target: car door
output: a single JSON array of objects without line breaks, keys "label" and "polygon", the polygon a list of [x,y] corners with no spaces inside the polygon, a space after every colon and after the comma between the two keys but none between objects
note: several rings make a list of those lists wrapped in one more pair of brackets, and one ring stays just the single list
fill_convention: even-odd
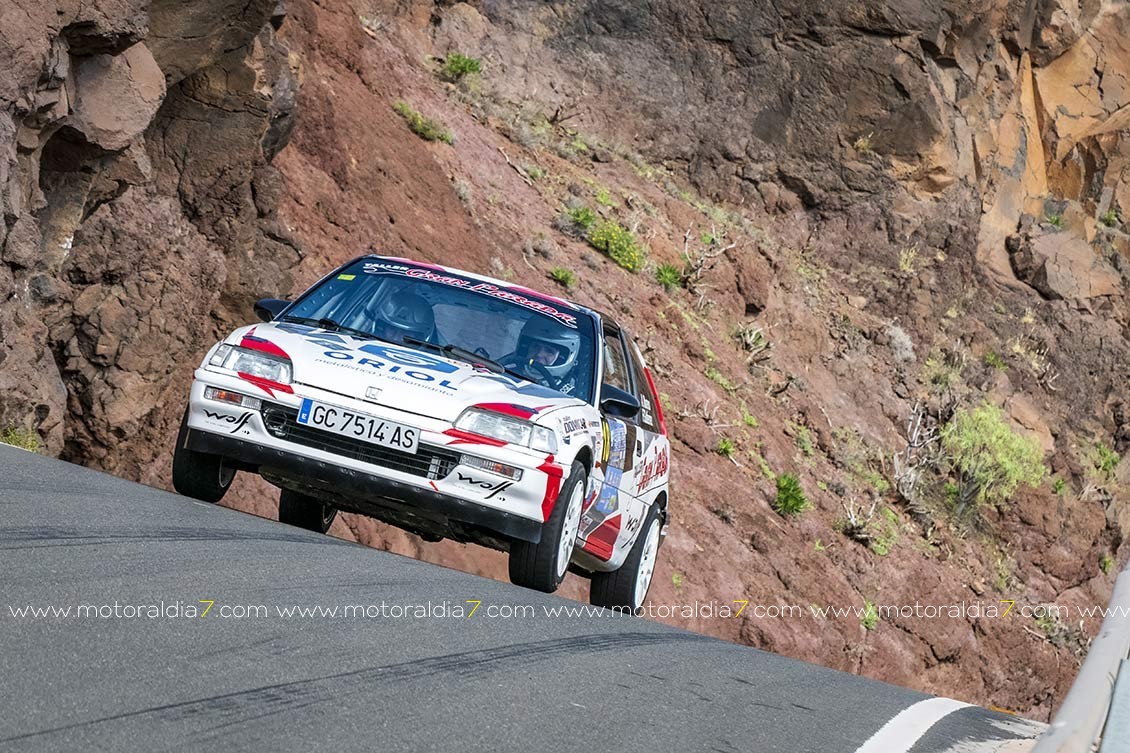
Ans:
[{"label": "car door", "polygon": [[[600,460],[602,479],[594,499],[585,511],[580,528],[585,550],[605,560],[611,559],[616,548],[634,537],[634,532],[640,525],[645,508],[634,493],[635,471],[642,447],[638,440],[641,431],[636,419],[608,415],[602,412],[603,447]],[[618,327],[605,322],[602,341],[602,389],[606,384],[630,394],[636,394],[631,358]]]}]

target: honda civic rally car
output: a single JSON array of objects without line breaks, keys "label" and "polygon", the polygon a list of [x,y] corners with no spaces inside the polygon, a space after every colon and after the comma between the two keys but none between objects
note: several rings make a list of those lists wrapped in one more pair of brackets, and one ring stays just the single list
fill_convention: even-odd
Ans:
[{"label": "honda civic rally car", "polygon": [[343,265],[292,302],[266,298],[254,306],[262,323],[242,327],[211,348],[197,370],[174,451],[173,484],[178,492],[209,503],[221,500],[238,471],[254,472],[280,488],[279,520],[324,533],[339,510],[368,515],[437,542],[444,537],[507,551],[512,582],[549,593],[557,589],[568,569],[591,579],[591,603],[634,611],[644,602],[668,519],[669,443],[653,379],[630,335],[607,316],[564,300],[476,274],[398,258],[365,256]]}]

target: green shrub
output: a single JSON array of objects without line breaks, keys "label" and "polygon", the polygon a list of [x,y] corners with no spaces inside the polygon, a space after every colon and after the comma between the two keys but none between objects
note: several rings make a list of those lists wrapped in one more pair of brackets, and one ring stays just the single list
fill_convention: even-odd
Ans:
[{"label": "green shrub", "polygon": [[915,246],[905,248],[900,251],[898,263],[899,269],[903,273],[913,274],[916,269],[916,263],[918,255],[918,248]]},{"label": "green shrub", "polygon": [[717,384],[721,387],[728,393],[732,395],[737,392],[737,386],[726,376],[716,368],[712,366],[706,369],[704,373],[709,379]]},{"label": "green shrub", "polygon": [[597,219],[596,214],[586,206],[575,206],[561,213],[554,221],[554,227],[568,236],[579,239],[586,239],[590,229]]},{"label": "green shrub", "polygon": [[795,444],[807,458],[814,455],[814,446],[810,429],[806,425],[792,422],[788,422],[788,425],[791,429],[794,435]]},{"label": "green shrub", "polygon": [[557,267],[550,271],[550,278],[568,290],[572,288],[576,281],[575,274],[569,269],[561,267]]},{"label": "green shrub", "polygon": [[574,223],[583,230],[587,231],[595,224],[597,217],[593,210],[583,206],[579,206],[568,210],[566,214]]},{"label": "green shrub", "polygon": [[1094,452],[1092,461],[1095,469],[1107,480],[1112,480],[1114,476],[1115,470],[1120,460],[1120,456],[1112,449],[1101,442],[1096,442],[1094,448]]},{"label": "green shrub", "polygon": [[891,508],[884,508],[882,515],[882,519],[874,522],[871,533],[872,537],[869,545],[872,552],[879,556],[886,556],[891,552],[898,540],[900,533],[900,522],[897,514]]},{"label": "green shrub", "polygon": [[733,440],[726,437],[724,437],[719,439],[718,443],[715,449],[718,454],[729,459],[732,458],[736,448],[736,446]]},{"label": "green shrub", "polygon": [[594,227],[589,234],[588,240],[593,247],[606,254],[621,267],[631,272],[637,272],[642,268],[646,255],[646,251],[632,232],[615,222],[611,221],[603,221]]},{"label": "green shrub", "polygon": [[[759,452],[751,450],[749,454],[752,460],[756,463],[761,474],[768,480],[775,483],[777,478],[776,474],[773,471],[768,462]],[[758,445],[759,449],[761,445],[759,441]]]},{"label": "green shrub", "polygon": [[1043,453],[1038,441],[1020,435],[1009,426],[998,408],[987,404],[972,410],[960,409],[941,431],[942,445],[949,461],[960,480],[956,495],[956,513],[959,518],[971,501],[977,505],[1007,501],[1020,483],[1034,486],[1040,483],[1048,471],[1043,464]]},{"label": "green shrub", "polygon": [[986,365],[1000,371],[1007,371],[1009,367],[1008,365],[1000,355],[994,351],[990,350],[985,353],[983,360]]},{"label": "green shrub", "polygon": [[1052,491],[1057,495],[1063,495],[1066,489],[1066,482],[1061,478],[1058,477],[1053,480],[1052,485]]},{"label": "green shrub", "polygon": [[1102,215],[1100,217],[1100,222],[1107,227],[1114,227],[1119,224],[1119,215],[1115,209],[1111,208]]},{"label": "green shrub", "polygon": [[1101,558],[1099,564],[1100,569],[1103,574],[1109,574],[1113,567],[1114,563],[1114,559],[1109,553],[1105,553]]},{"label": "green shrub", "polygon": [[447,56],[442,71],[443,78],[451,82],[457,82],[469,74],[477,74],[481,72],[481,61],[476,58],[466,56],[458,52],[454,52]]},{"label": "green shrub", "polygon": [[449,145],[454,145],[454,136],[442,123],[425,117],[405,102],[399,101],[394,104],[393,109],[403,117],[412,132],[424,139],[430,141],[441,141]]},{"label": "green shrub", "polygon": [[866,600],[865,602],[863,614],[860,621],[865,630],[871,631],[878,626],[880,619],[877,608],[873,602]]},{"label": "green shrub", "polygon": [[0,431],[0,443],[24,449],[33,452],[38,452],[43,448],[38,435],[35,431],[10,425],[8,427]]},{"label": "green shrub", "polygon": [[922,373],[922,378],[934,391],[944,392],[952,387],[960,377],[960,368],[942,355],[931,355],[926,359]]},{"label": "green shrub", "polygon": [[771,505],[776,512],[783,516],[793,516],[800,515],[808,509],[810,505],[796,476],[787,472],[776,477],[777,494]]},{"label": "green shrub", "polygon": [[661,264],[656,268],[655,275],[656,279],[664,288],[668,293],[681,284],[682,279],[681,270],[678,266],[670,264]]}]

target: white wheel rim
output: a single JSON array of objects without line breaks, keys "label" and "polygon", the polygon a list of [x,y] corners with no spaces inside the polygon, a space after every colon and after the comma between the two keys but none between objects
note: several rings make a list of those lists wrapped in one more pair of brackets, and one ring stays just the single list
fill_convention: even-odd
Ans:
[{"label": "white wheel rim", "polygon": [[635,591],[633,601],[633,608],[637,609],[642,606],[651,582],[657,557],[660,534],[660,521],[654,519],[647,532],[637,574]]},{"label": "white wheel rim", "polygon": [[563,577],[567,569],[577,537],[583,499],[583,483],[575,483],[571,494],[563,523],[563,528],[557,558],[557,578]]}]

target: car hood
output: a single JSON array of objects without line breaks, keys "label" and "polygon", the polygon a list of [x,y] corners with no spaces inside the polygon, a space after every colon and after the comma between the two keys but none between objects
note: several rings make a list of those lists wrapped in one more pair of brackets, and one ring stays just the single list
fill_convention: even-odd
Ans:
[{"label": "car hood", "polygon": [[[467,407],[479,405],[533,420],[540,414],[562,407],[584,405],[582,401],[534,383],[495,373],[427,351],[417,350],[373,339],[364,339],[307,326],[282,322],[256,325],[237,330],[224,342],[289,358],[292,364],[294,382],[351,397],[451,422]],[[380,391],[375,400],[369,393],[371,389]]]}]

